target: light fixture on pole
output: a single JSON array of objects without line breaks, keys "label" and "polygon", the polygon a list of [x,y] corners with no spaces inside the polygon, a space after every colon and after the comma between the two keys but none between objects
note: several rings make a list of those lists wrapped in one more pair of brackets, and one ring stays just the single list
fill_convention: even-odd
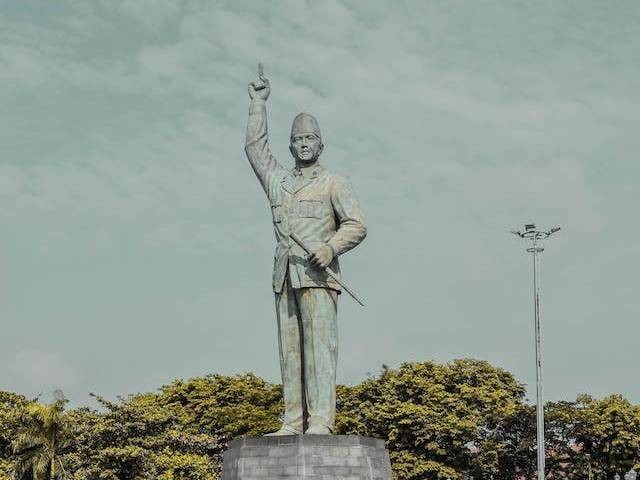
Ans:
[{"label": "light fixture on pole", "polygon": [[525,250],[533,255],[533,273],[534,307],[535,341],[536,365],[536,405],[537,435],[537,458],[538,480],[545,480],[545,451],[544,428],[544,416],[542,392],[542,362],[541,339],[540,310],[539,263],[539,254],[545,250],[539,243],[560,230],[560,227],[554,227],[547,231],[537,230],[535,224],[526,224],[523,231],[510,231],[521,238],[530,240],[530,246]]}]

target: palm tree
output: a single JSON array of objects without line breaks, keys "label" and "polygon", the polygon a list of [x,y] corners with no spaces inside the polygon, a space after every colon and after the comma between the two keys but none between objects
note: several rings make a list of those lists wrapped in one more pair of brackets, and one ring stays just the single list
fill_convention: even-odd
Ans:
[{"label": "palm tree", "polygon": [[18,435],[12,443],[13,452],[16,457],[14,476],[14,480],[25,480],[31,477],[34,480],[57,480],[65,478],[66,474],[61,457],[62,454],[70,444],[73,437],[70,422],[64,411],[67,400],[60,392],[55,392],[54,401],[49,404],[43,404],[36,402],[32,402],[18,414],[20,426]]}]

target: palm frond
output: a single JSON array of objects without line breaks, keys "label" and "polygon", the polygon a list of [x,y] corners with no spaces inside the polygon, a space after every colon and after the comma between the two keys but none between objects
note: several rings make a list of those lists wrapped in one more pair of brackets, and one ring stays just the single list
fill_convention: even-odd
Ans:
[{"label": "palm frond", "polygon": [[60,456],[71,444],[74,439],[73,431],[68,417],[64,410],[67,401],[61,394],[50,404],[31,403],[21,410],[16,417],[21,425],[20,431],[11,444],[12,450],[16,458],[16,464],[14,470],[14,480],[23,480],[26,474],[31,474],[32,480],[50,480],[51,474],[61,477],[67,476]]},{"label": "palm frond", "polygon": [[21,433],[11,442],[12,452],[17,455],[22,455],[23,453],[27,453],[39,448],[43,445],[39,441],[32,436],[24,433]]},{"label": "palm frond", "polygon": [[49,475],[51,467],[51,459],[49,455],[40,455],[34,467],[34,480],[49,480]]},{"label": "palm frond", "polygon": [[14,464],[13,471],[13,480],[23,480],[27,473],[29,473],[32,471],[34,463],[34,456],[25,456],[25,457],[17,459]]}]

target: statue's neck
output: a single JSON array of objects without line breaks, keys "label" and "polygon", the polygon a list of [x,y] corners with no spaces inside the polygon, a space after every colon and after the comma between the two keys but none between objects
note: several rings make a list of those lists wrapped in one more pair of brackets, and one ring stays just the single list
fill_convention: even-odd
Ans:
[{"label": "statue's neck", "polygon": [[319,164],[318,159],[308,162],[303,162],[299,160],[296,160],[296,169],[298,169],[302,174],[304,178],[309,178],[312,172],[311,172],[313,168]]},{"label": "statue's neck", "polygon": [[317,158],[316,159],[309,161],[303,161],[298,159],[297,158],[295,162],[296,164],[296,168],[301,169],[310,168],[316,166],[319,162]]}]

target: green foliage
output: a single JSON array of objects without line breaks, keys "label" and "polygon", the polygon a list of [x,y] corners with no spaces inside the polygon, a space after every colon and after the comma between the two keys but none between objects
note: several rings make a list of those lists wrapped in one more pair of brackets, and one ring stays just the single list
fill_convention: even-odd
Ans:
[{"label": "green foliage", "polygon": [[577,442],[575,435],[578,419],[578,410],[575,402],[561,401],[559,402],[550,402],[545,405],[545,426],[546,460],[547,469],[571,477],[589,477],[588,470],[588,458],[584,453],[582,448]]},{"label": "green foliage", "polygon": [[517,477],[534,478],[536,471],[536,432],[535,407],[522,404],[513,412],[503,417],[501,421],[496,423],[495,428],[486,432],[477,456],[478,468],[482,468],[483,459],[487,458],[486,463],[492,464],[491,475],[496,479],[510,480]]},{"label": "green foliage", "polygon": [[279,414],[282,408],[280,387],[269,384],[251,373],[232,377],[216,375],[184,381],[176,381],[153,394],[140,394],[115,402],[96,397],[105,409],[104,414],[85,409],[75,411],[76,421],[80,427],[77,449],[69,458],[77,479],[139,480],[144,479],[215,479],[220,473],[222,454],[229,440],[240,435],[260,435],[277,428]]},{"label": "green foliage", "polygon": [[211,472],[216,469],[210,458],[204,455],[183,453],[173,451],[169,449],[165,449],[162,453],[156,456],[155,462],[163,473],[158,476],[158,480],[205,480],[211,478]]},{"label": "green foliage", "polygon": [[231,377],[219,375],[213,375],[185,382],[177,381],[162,388],[158,399],[161,404],[175,409],[182,424],[198,431],[206,431],[215,435],[224,443],[240,435],[261,435],[275,429],[279,426],[278,420],[282,410],[282,396],[280,387],[266,382],[253,374],[249,373],[244,375]]},{"label": "green foliage", "polygon": [[504,461],[499,450],[491,447],[496,443],[495,433],[503,424],[506,419],[521,411],[525,388],[507,372],[482,361],[468,360],[457,360],[449,364],[439,365],[432,362],[402,364],[398,370],[384,369],[380,375],[353,387],[340,387],[336,430],[342,434],[358,434],[387,439],[395,477],[408,480],[429,478],[456,479],[469,475],[479,478],[497,476]]},{"label": "green foliage", "polygon": [[11,446],[12,440],[17,437],[20,425],[19,421],[18,412],[28,405],[29,401],[23,396],[8,392],[0,391],[0,480],[9,480],[14,470],[13,452]]},{"label": "green foliage", "polygon": [[[11,454],[11,441],[17,434],[19,426],[17,415],[17,411],[24,407],[30,402],[23,396],[8,392],[0,391],[0,458],[8,458]],[[2,467],[0,467],[0,472],[2,472]]]},{"label": "green foliage", "polygon": [[0,458],[0,480],[11,480],[11,475],[14,469],[13,462],[5,458]]},{"label": "green foliage", "polygon": [[601,400],[597,400],[587,395],[581,395],[574,406],[574,423],[571,428],[572,440],[587,457],[593,471],[598,478],[611,478],[616,473],[624,473],[634,466],[640,457],[640,406],[634,405],[619,395],[610,395]]},{"label": "green foliage", "polygon": [[35,480],[54,479],[62,479],[65,475],[65,466],[61,457],[65,450],[70,444],[73,437],[72,425],[64,411],[67,400],[60,394],[48,405],[35,402],[31,402],[18,409],[15,418],[18,424],[17,435],[11,441],[12,452],[14,456],[14,477],[19,480],[27,475]]},{"label": "green foliage", "polygon": [[[66,401],[62,396],[47,405],[7,392],[0,392],[0,480],[15,478],[54,478],[64,473],[75,480],[199,480],[220,478],[222,455],[230,439],[243,435],[256,436],[278,429],[282,406],[281,388],[250,374],[231,376],[215,375],[167,384],[154,393],[139,394],[112,401],[96,396],[102,409],[80,408],[64,412]],[[431,362],[406,363],[395,369],[384,367],[380,374],[354,386],[338,386],[337,434],[355,434],[384,438],[388,447],[396,480],[492,479],[535,478],[535,407],[524,403],[524,388],[510,373],[478,360],[459,360],[442,365]],[[550,402],[545,406],[547,470],[555,477],[588,478],[590,472],[598,480],[610,480],[616,472],[622,474],[640,461],[640,407],[615,394],[600,400],[584,395],[573,402]]]},{"label": "green foliage", "polygon": [[612,395],[599,400],[587,395],[582,395],[574,402],[548,402],[545,407],[546,461],[548,469],[557,475],[572,478],[583,478],[612,479],[616,473],[622,475],[632,467],[638,467],[640,456],[640,406],[634,405],[619,395]]}]

